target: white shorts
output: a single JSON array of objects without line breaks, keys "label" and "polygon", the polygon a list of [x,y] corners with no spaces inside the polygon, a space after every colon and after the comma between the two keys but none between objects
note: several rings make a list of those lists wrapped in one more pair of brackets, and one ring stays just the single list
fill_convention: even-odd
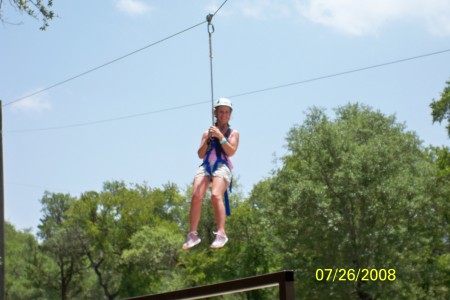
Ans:
[{"label": "white shorts", "polygon": [[[232,177],[232,175],[231,171],[225,164],[221,163],[219,163],[216,170],[213,172],[212,176],[224,179],[227,183],[229,185],[231,181]],[[210,175],[206,170],[206,168],[204,164],[198,168],[196,172],[195,177],[201,177],[210,176]],[[212,169],[214,164],[210,164],[210,167],[212,171]]]}]

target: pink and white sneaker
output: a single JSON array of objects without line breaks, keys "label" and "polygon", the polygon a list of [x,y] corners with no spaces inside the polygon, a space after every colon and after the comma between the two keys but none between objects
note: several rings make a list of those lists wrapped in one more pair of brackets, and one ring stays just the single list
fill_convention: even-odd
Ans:
[{"label": "pink and white sneaker", "polygon": [[183,245],[183,249],[187,250],[195,246],[201,242],[201,241],[200,237],[199,237],[197,232],[189,232],[187,236],[187,240],[186,241]]},{"label": "pink and white sneaker", "polygon": [[211,245],[210,248],[211,248],[215,249],[224,247],[224,246],[228,241],[228,239],[226,235],[223,235],[217,232],[215,232],[213,233],[217,236],[216,237],[214,241]]}]

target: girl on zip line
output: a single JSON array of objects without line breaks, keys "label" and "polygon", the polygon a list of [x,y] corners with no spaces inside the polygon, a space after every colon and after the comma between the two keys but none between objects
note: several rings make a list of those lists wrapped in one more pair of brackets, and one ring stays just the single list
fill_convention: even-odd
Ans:
[{"label": "girl on zip line", "polygon": [[[217,229],[214,233],[216,237],[210,248],[221,248],[227,243],[228,239],[225,230],[226,209],[223,200],[224,195],[227,191],[232,179],[232,175],[231,170],[233,166],[229,158],[235,154],[239,144],[239,132],[230,128],[229,122],[232,112],[232,104],[230,100],[226,98],[219,98],[214,105],[214,114],[216,119],[215,126],[211,126],[208,130],[203,133],[200,146],[197,153],[199,158],[203,159],[203,163],[196,172],[193,184],[193,191],[190,209],[190,229],[186,241],[183,245],[183,249],[189,249],[200,243],[201,240],[197,232],[198,225],[200,220],[202,203],[208,187],[211,182],[211,197]],[[227,214],[229,214],[228,202],[227,205]]]}]

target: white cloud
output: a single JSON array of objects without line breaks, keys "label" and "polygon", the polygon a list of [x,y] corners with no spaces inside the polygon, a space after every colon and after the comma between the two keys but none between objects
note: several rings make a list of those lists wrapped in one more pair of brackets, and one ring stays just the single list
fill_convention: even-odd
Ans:
[{"label": "white cloud", "polygon": [[[227,14],[231,14],[231,7],[246,17],[258,19],[282,18],[295,17],[299,14],[313,22],[329,27],[346,34],[359,36],[366,35],[377,35],[394,23],[415,24],[424,28],[434,35],[445,36],[450,36],[450,0],[444,0],[290,0],[286,1],[274,0],[241,0],[227,6],[230,10]],[[209,11],[215,11],[223,1],[214,0],[209,7]],[[218,12],[225,11],[227,5]]]},{"label": "white cloud", "polygon": [[116,3],[116,7],[121,11],[129,15],[133,16],[146,14],[148,12],[152,10],[152,7],[140,0],[118,0]]},{"label": "white cloud", "polygon": [[432,34],[446,36],[450,35],[450,1],[446,0],[307,0],[293,0],[298,11],[304,16],[310,19],[311,21],[331,27],[341,32],[354,35],[377,34],[390,23],[399,21],[414,22],[427,28]]},{"label": "white cloud", "polygon": [[[209,13],[211,13],[211,14],[217,11],[217,10],[223,2],[220,2],[216,0],[207,5],[205,10]],[[219,10],[218,15],[225,16],[229,16],[233,14],[231,10],[229,10],[227,5],[225,5]]]},{"label": "white cloud", "polygon": [[11,104],[11,110],[14,111],[22,111],[37,112],[41,112],[46,111],[51,109],[51,105],[49,101],[49,100],[46,99],[46,95],[45,93],[42,93],[32,96]]},{"label": "white cloud", "polygon": [[291,7],[288,1],[284,2],[275,0],[242,0],[237,3],[241,12],[244,16],[251,17],[259,19],[263,19],[283,17],[287,17],[291,15]]},{"label": "white cloud", "polygon": [[[224,16],[228,16],[236,14],[240,14],[247,17],[258,19],[267,19],[283,17],[287,17],[291,15],[292,7],[289,2],[285,2],[277,0],[240,0],[223,6],[219,11],[218,14]],[[211,13],[215,12],[220,6],[223,2],[223,0],[213,0],[207,7],[207,11]]]}]

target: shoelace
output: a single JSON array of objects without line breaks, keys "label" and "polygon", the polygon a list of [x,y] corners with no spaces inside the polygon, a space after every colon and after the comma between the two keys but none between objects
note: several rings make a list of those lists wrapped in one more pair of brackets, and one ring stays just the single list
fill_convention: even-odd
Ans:
[{"label": "shoelace", "polygon": [[218,232],[212,232],[216,235],[216,239],[224,240],[226,239],[226,235],[223,235]]},{"label": "shoelace", "polygon": [[188,235],[190,239],[194,239],[198,238],[198,234],[195,232],[190,232]]}]

